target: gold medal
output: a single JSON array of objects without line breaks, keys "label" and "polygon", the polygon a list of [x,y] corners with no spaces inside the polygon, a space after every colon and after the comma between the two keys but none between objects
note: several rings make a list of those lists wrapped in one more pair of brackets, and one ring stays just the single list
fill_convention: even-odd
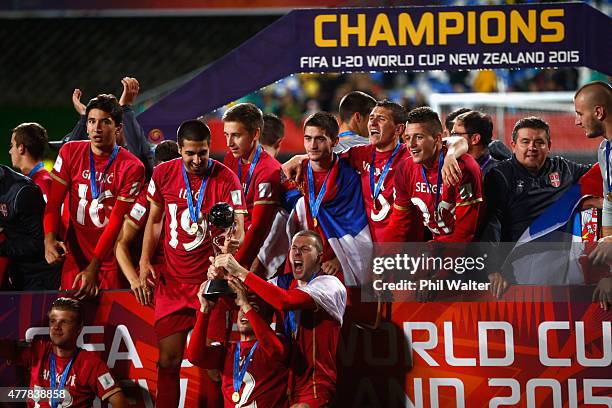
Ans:
[{"label": "gold medal", "polygon": [[319,227],[318,226],[318,223],[317,218],[314,218],[314,219],[313,223],[315,228]]},{"label": "gold medal", "polygon": [[608,201],[612,201],[612,192],[608,192],[607,195],[607,199]]},{"label": "gold medal", "polygon": [[197,233],[199,228],[198,224],[195,222],[193,222],[190,227],[190,234],[193,235]]},{"label": "gold medal", "polygon": [[[96,208],[98,207],[98,199],[94,199],[96,198],[92,199],[91,203],[91,207]],[[612,193],[609,193],[609,197],[611,194]]]},{"label": "gold medal", "polygon": [[232,401],[236,403],[240,401],[240,394],[237,392],[233,392],[232,397]]}]

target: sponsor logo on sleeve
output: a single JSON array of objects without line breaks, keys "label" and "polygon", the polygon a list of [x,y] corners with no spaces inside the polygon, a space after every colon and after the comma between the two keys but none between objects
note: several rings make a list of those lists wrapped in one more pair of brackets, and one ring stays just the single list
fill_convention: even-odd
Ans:
[{"label": "sponsor logo on sleeve", "polygon": [[473,190],[471,182],[463,185],[460,188],[460,199],[464,201],[467,201],[473,198]]},{"label": "sponsor logo on sleeve", "polygon": [[153,179],[151,179],[148,186],[148,190],[147,190],[149,195],[154,196],[156,191],[156,187]]},{"label": "sponsor logo on sleeve", "polygon": [[140,189],[140,183],[138,182],[133,182],[129,194],[131,196],[137,195]]},{"label": "sponsor logo on sleeve", "polygon": [[102,386],[105,391],[114,385],[115,385],[115,382],[113,378],[109,372],[106,373],[98,377],[98,380]]},{"label": "sponsor logo on sleeve", "polygon": [[61,156],[58,155],[58,156],[54,164],[53,168],[56,172],[60,172],[63,162]]},{"label": "sponsor logo on sleeve", "polygon": [[242,205],[242,200],[241,191],[239,190],[234,190],[230,192],[233,204],[237,206]]},{"label": "sponsor logo on sleeve", "polygon": [[130,216],[134,219],[138,221],[140,221],[145,214],[146,212],[146,207],[139,203],[136,203],[132,208],[130,212]]},{"label": "sponsor logo on sleeve", "polygon": [[271,188],[271,183],[261,183],[258,185],[259,193],[259,198],[267,198],[271,197],[272,193]]}]

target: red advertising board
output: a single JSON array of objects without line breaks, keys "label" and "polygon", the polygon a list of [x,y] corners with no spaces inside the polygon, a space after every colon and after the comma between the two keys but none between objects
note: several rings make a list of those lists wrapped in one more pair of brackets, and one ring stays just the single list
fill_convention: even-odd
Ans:
[{"label": "red advertising board", "polygon": [[[612,358],[611,312],[600,309],[598,305],[590,302],[589,287],[566,288],[568,302],[544,301],[549,289],[536,287],[513,287],[504,301],[498,302],[482,296],[465,301],[433,302],[429,303],[407,302],[391,304],[386,319],[376,328],[352,324],[344,328],[338,351],[338,405],[344,407],[404,407],[551,406],[557,407],[604,406],[612,404],[610,369]],[[82,347],[99,352],[119,380],[134,406],[153,407],[156,390],[156,363],[158,354],[153,327],[153,311],[138,304],[129,291],[104,292],[95,303],[86,303],[86,325],[81,338]],[[1,294],[0,323],[3,337],[29,339],[47,333],[45,317],[50,303],[57,295],[53,293],[39,294]],[[184,360],[181,375],[181,396],[184,406],[198,406],[205,399],[200,393],[200,380],[205,373]],[[19,384],[18,370],[3,363],[0,367],[0,380],[3,385]]]}]

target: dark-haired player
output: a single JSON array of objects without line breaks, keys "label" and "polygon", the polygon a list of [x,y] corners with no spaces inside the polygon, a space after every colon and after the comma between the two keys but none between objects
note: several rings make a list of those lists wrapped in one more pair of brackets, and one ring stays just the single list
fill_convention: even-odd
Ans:
[{"label": "dark-haired player", "polygon": [[[233,172],[221,163],[209,158],[211,134],[207,125],[197,120],[189,120],[179,126],[177,137],[181,157],[158,165],[155,169],[147,190],[150,203],[150,212],[145,229],[143,247],[140,262],[140,280],[145,283],[149,275],[159,278],[155,288],[155,329],[159,348],[157,404],[164,407],[177,406],[179,401],[179,380],[180,368],[188,332],[194,325],[199,304],[197,294],[200,284],[205,280],[211,257],[214,252],[211,233],[217,235],[221,231],[211,231],[206,216],[212,206],[219,202],[227,202],[234,208],[236,227],[231,238],[226,239],[226,250],[235,249],[244,236],[244,213],[246,209],[244,197],[239,181]],[[161,275],[153,264],[162,229],[165,266]]]},{"label": "dark-haired player", "polygon": [[[131,289],[139,302],[143,305],[151,304],[152,298],[152,293],[146,281],[142,281],[133,263],[131,254],[133,245],[137,243],[136,238],[141,237],[148,218],[150,203],[147,197],[147,193],[146,189],[142,189],[128,214],[126,214],[122,229],[118,239],[115,251],[118,263],[124,275],[128,281]],[[177,143],[170,140],[165,140],[156,146],[154,155],[155,165],[177,158],[181,157],[179,152]],[[163,243],[163,230],[152,265],[162,268],[164,264]]]},{"label": "dark-haired player", "polygon": [[0,228],[5,239],[0,242],[0,284],[3,280],[4,274],[8,270],[11,290],[58,290],[60,281],[60,270],[59,265],[49,265],[44,258],[43,216],[45,204],[40,188],[29,178],[16,172],[7,166],[0,165]]},{"label": "dark-haired player", "polygon": [[[65,144],[61,149],[54,165],[51,175],[53,179],[51,190],[45,213],[45,257],[50,264],[64,261],[61,286],[64,290],[80,286],[77,296],[95,296],[99,288],[106,289],[120,289],[118,266],[112,250],[122,225],[124,216],[130,209],[143,183],[144,167],[136,157],[125,149],[117,145],[116,138],[121,128],[122,110],[116,98],[112,95],[102,94],[90,101],[86,107],[88,141],[76,141]],[[70,223],[65,243],[57,240],[61,206],[67,194],[69,198]]]},{"label": "dark-haired player", "polygon": [[245,218],[245,228],[246,232],[243,244],[236,255],[239,262],[245,266],[250,267],[258,253],[269,231],[280,204],[280,177],[281,167],[280,163],[263,149],[259,141],[264,124],[261,110],[251,103],[241,103],[230,108],[223,114],[224,133],[229,151],[222,162],[237,175],[244,192],[248,212]]},{"label": "dark-haired player", "polygon": [[[80,303],[76,299],[58,298],[52,304],[48,315],[49,323],[49,339],[35,339],[28,347],[22,348],[12,341],[1,340],[0,355],[30,369],[29,387],[34,391],[39,390],[55,391],[60,398],[44,398],[28,399],[27,403],[28,407],[64,407],[87,408],[92,406],[96,396],[115,407],[127,407],[127,401],[121,389],[107,366],[96,353],[84,350],[77,346],[77,340],[83,328],[83,321]],[[60,390],[64,390],[63,396],[60,396]]]},{"label": "dark-haired player", "polygon": [[376,104],[376,100],[372,96],[360,91],[352,91],[343,96],[339,104],[339,115],[341,121],[339,131],[339,142],[334,148],[334,152],[339,153],[353,146],[365,145],[369,143],[368,136],[368,120],[370,113]]},{"label": "dark-haired player", "polygon": [[420,214],[426,227],[430,230],[435,241],[458,242],[471,242],[477,230],[481,205],[483,201],[482,194],[482,184],[479,166],[470,155],[465,154],[457,158],[462,176],[459,183],[447,186],[442,184],[442,167],[448,150],[442,140],[442,125],[436,112],[426,107],[413,109],[408,114],[405,133],[406,143],[411,156],[396,169],[395,183],[396,197],[390,221],[383,235],[386,242],[396,242],[413,241],[421,227],[417,225]]},{"label": "dark-haired player", "polygon": [[285,127],[283,121],[277,116],[271,113],[263,113],[263,119],[264,125],[263,130],[259,139],[259,142],[271,157],[277,157],[279,153],[281,143],[284,137]]},{"label": "dark-haired player", "polygon": [[203,283],[198,294],[201,305],[187,352],[188,359],[193,364],[203,368],[221,370],[222,390],[225,406],[287,407],[288,359],[289,346],[279,338],[270,326],[274,311],[264,302],[255,296],[247,297],[247,290],[243,283],[232,278],[228,283],[237,295],[236,303],[240,309],[237,316],[236,323],[240,337],[238,342],[223,342],[210,345],[206,342],[211,310],[216,304],[205,299],[202,293],[207,283]]},{"label": "dark-haired player", "polygon": [[489,152],[489,146],[492,140],[493,132],[493,123],[490,116],[478,111],[469,111],[456,117],[452,130],[451,135],[465,138],[469,145],[468,153],[476,160],[480,167],[483,178],[489,170],[498,162]]},{"label": "dark-haired player", "polygon": [[44,152],[48,143],[48,138],[46,129],[37,123],[22,123],[13,129],[12,133],[9,153],[13,167],[17,168],[21,173],[31,178],[40,188],[46,203],[51,184],[51,178],[43,163]]}]

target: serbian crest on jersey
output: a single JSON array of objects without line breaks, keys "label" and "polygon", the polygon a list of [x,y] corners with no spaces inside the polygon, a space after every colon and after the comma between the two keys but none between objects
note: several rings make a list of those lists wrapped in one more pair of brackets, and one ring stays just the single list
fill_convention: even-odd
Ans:
[{"label": "serbian crest on jersey", "polygon": [[8,205],[5,203],[0,203],[0,213],[5,217],[9,216],[8,215]]},{"label": "serbian crest on jersey", "polygon": [[554,172],[549,174],[549,178],[552,185],[552,186],[557,188],[560,187],[561,183],[560,180],[560,176],[558,172]]}]

